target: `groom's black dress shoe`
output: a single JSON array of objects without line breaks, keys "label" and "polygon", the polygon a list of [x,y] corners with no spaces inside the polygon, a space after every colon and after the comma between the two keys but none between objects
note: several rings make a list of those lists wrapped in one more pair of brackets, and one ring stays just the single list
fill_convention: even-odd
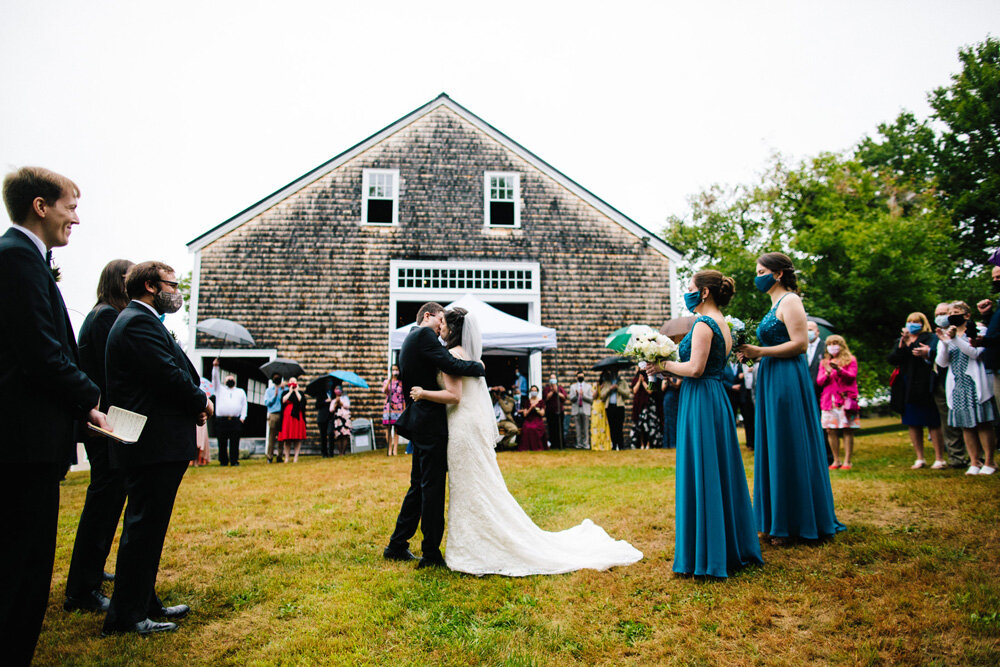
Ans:
[{"label": "groom's black dress shoe", "polygon": [[174,623],[168,622],[158,623],[147,618],[139,622],[128,628],[115,630],[102,630],[101,636],[106,637],[114,634],[131,633],[142,635],[147,635],[162,632],[166,632],[175,631],[178,626]]},{"label": "groom's black dress shoe", "polygon": [[162,607],[158,612],[150,613],[150,618],[160,618],[177,619],[185,617],[190,612],[190,606],[182,604],[177,606]]},{"label": "groom's black dress shoe", "polygon": [[418,559],[409,549],[399,550],[395,550],[387,546],[383,552],[383,557],[388,560],[404,561],[410,561]]},{"label": "groom's black dress shoe", "polygon": [[446,563],[443,558],[421,558],[417,566],[417,569],[421,569],[429,567],[440,567],[447,568]]},{"label": "groom's black dress shoe", "polygon": [[70,612],[76,610],[99,612],[106,612],[110,604],[110,599],[97,590],[95,590],[83,596],[77,597],[67,597],[64,602],[64,610]]}]

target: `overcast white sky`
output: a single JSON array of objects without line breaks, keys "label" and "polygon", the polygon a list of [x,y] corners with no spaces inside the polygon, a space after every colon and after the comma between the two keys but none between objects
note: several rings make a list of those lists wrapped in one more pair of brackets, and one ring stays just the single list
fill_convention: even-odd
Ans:
[{"label": "overcast white sky", "polygon": [[[908,0],[645,2],[411,2],[257,1],[36,1],[4,2],[0,24],[0,169],[36,164],[62,172],[81,185],[80,219],[69,246],[54,253],[64,275],[62,289],[76,327],[93,304],[98,273],[110,258],[163,259],[184,274],[192,265],[184,243],[434,97],[442,91],[637,221],[658,232],[667,216],[686,211],[686,197],[715,182],[734,183],[751,180],[774,150],[794,158],[848,147],[905,108],[926,116],[926,93],[958,71],[957,48],[1000,33],[1000,1]],[[181,321],[168,321],[184,337]]]}]

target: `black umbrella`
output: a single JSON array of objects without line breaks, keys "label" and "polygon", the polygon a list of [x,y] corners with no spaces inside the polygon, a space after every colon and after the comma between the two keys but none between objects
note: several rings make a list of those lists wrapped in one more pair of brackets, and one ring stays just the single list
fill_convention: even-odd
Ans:
[{"label": "black umbrella", "polygon": [[276,373],[287,379],[288,378],[304,375],[304,371],[298,362],[289,359],[278,358],[260,366],[260,370],[269,378]]},{"label": "black umbrella", "polygon": [[333,386],[341,384],[341,380],[328,374],[315,379],[306,386],[305,392],[310,395],[317,398],[322,398],[327,392],[331,390]]},{"label": "black umbrella", "polygon": [[592,366],[592,370],[602,371],[605,370],[617,370],[629,368],[635,364],[635,361],[621,357],[615,356],[603,359]]}]

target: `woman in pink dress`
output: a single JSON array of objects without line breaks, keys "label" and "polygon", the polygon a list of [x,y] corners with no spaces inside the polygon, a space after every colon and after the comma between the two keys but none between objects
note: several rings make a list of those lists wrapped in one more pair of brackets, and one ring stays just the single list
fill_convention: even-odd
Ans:
[{"label": "woman in pink dress", "polygon": [[[851,353],[845,340],[840,335],[830,335],[825,340],[826,350],[819,369],[816,382],[821,388],[820,404],[821,412],[821,425],[825,429],[834,460],[828,468],[848,470],[852,468],[851,458],[854,444],[854,430],[860,427],[857,380],[858,366],[857,360]],[[845,447],[843,464],[840,458],[840,437],[843,436]]]},{"label": "woman in pink dress", "polygon": [[283,406],[281,428],[277,438],[283,445],[283,459],[286,464],[289,460],[291,446],[294,442],[294,457],[293,462],[297,462],[302,443],[306,436],[305,412],[306,408],[306,398],[298,386],[297,378],[289,378],[288,389],[281,398]]},{"label": "woman in pink dress", "polygon": [[546,449],[546,429],[544,419],[544,405],[537,386],[532,386],[529,391],[528,405],[521,412],[524,417],[524,422],[521,429],[521,441],[517,451],[540,451]]},{"label": "woman in pink dress", "polygon": [[399,368],[397,364],[393,364],[391,368],[391,375],[383,383],[382,389],[386,397],[383,413],[383,424],[387,429],[387,456],[393,456],[397,454],[398,438],[398,433],[395,428],[395,424],[401,414],[405,409],[405,403],[402,383],[399,377]]}]

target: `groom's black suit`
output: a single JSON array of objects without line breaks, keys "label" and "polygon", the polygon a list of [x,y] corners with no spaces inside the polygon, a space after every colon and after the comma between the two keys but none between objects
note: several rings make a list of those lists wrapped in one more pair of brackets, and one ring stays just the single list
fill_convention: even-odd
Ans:
[{"label": "groom's black suit", "polygon": [[431,391],[440,389],[437,379],[438,370],[456,376],[484,376],[484,366],[478,362],[466,361],[454,357],[441,345],[437,336],[430,327],[419,326],[409,333],[402,346],[398,360],[407,408],[400,421],[408,424],[410,438],[414,448],[411,472],[410,486],[404,498],[395,529],[389,543],[389,549],[400,554],[408,549],[408,542],[415,534],[419,523],[423,532],[422,557],[429,561],[441,560],[440,545],[444,530],[444,507],[448,433],[446,405],[424,400],[413,402],[409,395],[412,387],[418,386]]}]

